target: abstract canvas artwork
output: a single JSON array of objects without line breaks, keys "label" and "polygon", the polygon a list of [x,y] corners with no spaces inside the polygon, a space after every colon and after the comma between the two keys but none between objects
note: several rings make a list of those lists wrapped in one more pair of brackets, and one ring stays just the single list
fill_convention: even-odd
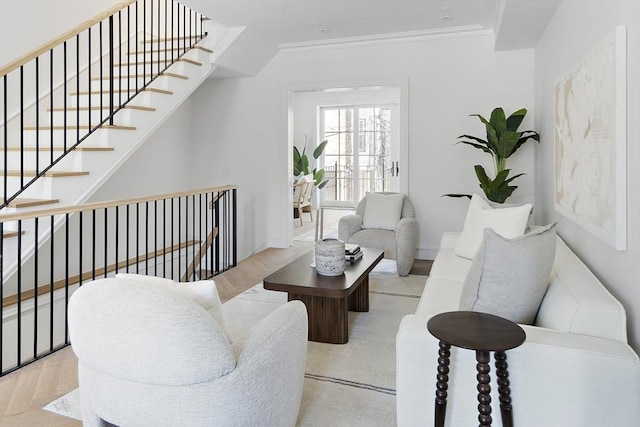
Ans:
[{"label": "abstract canvas artwork", "polygon": [[626,209],[626,27],[620,26],[592,49],[567,76],[555,85],[555,206],[557,211],[608,243],[617,250],[625,250],[627,242]]}]

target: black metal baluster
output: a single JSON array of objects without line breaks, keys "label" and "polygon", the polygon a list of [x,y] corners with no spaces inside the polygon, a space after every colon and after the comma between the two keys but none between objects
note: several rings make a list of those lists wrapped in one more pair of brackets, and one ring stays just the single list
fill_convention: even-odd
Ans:
[{"label": "black metal baluster", "polygon": [[[199,230],[198,234],[200,243],[198,253],[198,261],[199,259],[198,266],[201,273],[202,269],[201,265],[202,261],[202,244],[203,240],[202,231],[203,227],[202,226],[202,192],[199,196],[199,202],[198,213],[199,211],[198,220]],[[202,279],[202,274],[199,274],[197,278]],[[206,235],[204,239],[207,239]]]},{"label": "black metal baluster", "polygon": [[119,101],[118,106],[118,110],[122,105],[122,70],[123,66],[122,57],[122,42],[121,40],[122,34],[121,11],[118,11],[118,68],[119,70],[118,75]]},{"label": "black metal baluster", "polygon": [[[54,145],[54,122],[53,118],[54,110],[53,100],[54,82],[54,50],[50,48],[50,141],[51,148],[50,155],[50,162],[54,164],[54,153],[53,149]],[[39,130],[36,131],[39,132]]]},{"label": "black metal baluster", "polygon": [[68,314],[69,292],[69,232],[69,213],[66,213],[65,216],[65,312],[64,316],[65,320],[65,326],[64,343],[67,344],[69,343],[68,325]]},{"label": "black metal baluster", "polygon": [[168,66],[167,64],[168,50],[168,33],[167,29],[168,24],[167,19],[168,12],[167,3],[168,5],[167,0],[165,0],[164,5],[164,36],[165,40],[164,45],[164,66],[165,70]]},{"label": "black metal baluster", "polygon": [[[210,208],[208,197],[209,197],[209,193],[205,193],[205,219],[204,223],[205,227],[205,231],[207,234],[211,232],[209,228],[209,221],[208,216],[209,206]],[[209,266],[210,268],[209,262],[209,258],[207,254],[208,250],[209,243],[208,241],[208,245],[205,251],[205,269],[209,272]],[[209,273],[206,274],[209,276]]]},{"label": "black metal baluster", "polygon": [[21,367],[22,339],[22,220],[18,220],[17,225],[17,266],[17,313],[16,317],[17,321],[17,365]]},{"label": "black metal baluster", "polygon": [[39,218],[35,216],[34,221],[34,278],[33,282],[34,290],[34,306],[33,310],[34,316],[34,329],[33,334],[34,338],[33,349],[33,358],[35,359],[37,356],[38,334],[38,296],[39,292],[38,285],[38,268],[39,264],[38,259],[38,252]]},{"label": "black metal baluster", "polygon": [[83,250],[83,211],[79,211],[79,244],[78,242],[79,250],[78,248],[79,253],[79,266],[78,270],[79,274],[79,286],[82,286],[84,275],[82,258]]},{"label": "black metal baluster", "polygon": [[142,62],[143,68],[143,87],[145,87],[147,83],[146,76],[146,0],[143,0],[143,58]]},{"label": "black metal baluster", "polygon": [[128,203],[126,206],[126,233],[125,231],[126,239],[126,257],[125,261],[126,273],[129,273],[129,267],[130,251],[129,247],[130,227],[130,208],[129,210],[130,205]]},{"label": "black metal baluster", "polygon": [[[195,195],[192,195],[192,240],[196,240],[195,237],[196,233],[195,232],[195,217],[196,219],[195,211],[196,213],[195,206]],[[195,262],[193,262],[193,278],[194,282],[196,280],[195,269]],[[194,260],[195,260],[196,252],[197,247],[192,250]]]},{"label": "black metal baluster", "polygon": [[232,192],[233,225],[232,232],[232,241],[233,245],[232,254],[232,267],[236,266],[238,261],[237,258],[237,198],[237,189],[233,187]]},{"label": "black metal baluster", "polygon": [[157,242],[157,238],[158,240],[157,234],[158,230],[157,227],[158,223],[157,214],[157,200],[154,200],[154,275],[158,277],[158,263]]},{"label": "black metal baluster", "polygon": [[22,188],[24,185],[24,97],[23,82],[24,78],[23,67],[22,65],[20,68],[20,124],[21,128],[20,137],[20,187]]},{"label": "black metal baluster", "polygon": [[148,213],[149,207],[149,203],[145,201],[145,274],[149,275],[149,268],[148,264],[149,254],[149,211]]},{"label": "black metal baluster", "polygon": [[[104,81],[103,68],[104,68],[103,61],[103,22],[105,21],[100,21],[99,26],[99,40],[100,48],[99,63],[100,81],[99,85],[100,89],[100,104],[99,123],[102,123],[104,119],[104,98],[102,94],[104,89],[103,85]],[[110,70],[110,74],[112,74],[114,70]]]},{"label": "black metal baluster", "polygon": [[153,46],[154,42],[154,32],[153,34],[154,26],[154,14],[153,10],[154,0],[151,0],[150,3],[150,56],[149,60],[150,70],[150,79],[153,80],[153,64],[154,50]]},{"label": "black metal baluster", "polygon": [[118,272],[119,264],[119,212],[119,207],[121,206],[116,206],[115,209],[115,264],[115,274],[119,273]]},{"label": "black metal baluster", "polygon": [[[130,5],[127,8],[127,88],[128,100],[132,99],[131,98],[131,60],[130,39],[131,41],[130,26],[131,18]],[[119,73],[122,79],[122,72]]]},{"label": "black metal baluster", "polygon": [[54,264],[55,240],[54,215],[50,215],[50,234],[49,238],[50,244],[50,266],[49,289],[49,323],[50,327],[49,340],[49,352],[52,352],[54,347],[54,285],[55,271]]},{"label": "black metal baluster", "polygon": [[[138,7],[139,1],[136,1],[135,6],[136,15],[135,24],[135,76],[136,74],[135,84],[136,94],[139,91],[138,86],[139,71],[138,70],[138,49],[139,45],[138,34],[139,33],[138,29],[139,11]],[[143,79],[144,82],[144,76]]]},{"label": "black metal baluster", "polygon": [[[36,128],[36,137],[35,172],[37,176],[39,173],[39,133],[40,128],[39,123],[39,57],[35,57],[35,92],[36,90],[35,100]],[[22,152],[20,156],[24,156],[24,152]]]},{"label": "black metal baluster", "polygon": [[108,272],[108,243],[109,239],[108,236],[108,209],[106,206],[104,209],[104,276],[106,279]]},{"label": "black metal baluster", "polygon": [[68,112],[67,99],[67,62],[67,43],[65,40],[63,43],[63,115],[64,113],[63,122],[64,131],[63,134],[63,148],[65,154],[67,151],[67,133],[68,129],[67,116]]},{"label": "black metal baluster", "polygon": [[[114,120],[113,116],[114,114],[114,71],[115,63],[114,53],[113,14],[109,18],[109,65],[110,69],[109,86],[109,125],[114,125]],[[119,75],[121,70],[119,67]]]},{"label": "black metal baluster", "polygon": [[92,211],[92,237],[91,241],[92,251],[92,280],[96,280],[96,211],[94,208]]},{"label": "black metal baluster", "polygon": [[[8,111],[8,101],[7,86],[8,75],[3,75],[3,125],[4,147],[4,153],[5,153],[3,161],[4,162],[3,169],[5,172],[3,179],[3,205],[7,204],[8,190],[8,178],[9,174],[5,171],[8,171]],[[1,364],[0,367],[1,370]]]},{"label": "black metal baluster", "polygon": [[140,262],[139,255],[140,254],[139,249],[139,203],[136,203],[136,273],[139,274],[139,264]]},{"label": "black metal baluster", "polygon": [[[91,27],[87,28],[88,39],[87,44],[88,50],[87,67],[88,75],[87,79],[88,85],[88,106],[87,115],[88,123],[87,125],[88,133],[92,132],[91,114],[92,98],[91,70]],[[102,98],[102,92],[98,95]],[[77,126],[80,127],[80,123],[77,123]]]},{"label": "black metal baluster", "polygon": [[[76,108],[76,124],[80,124],[80,107],[81,109],[80,102],[80,36],[78,33],[76,36]],[[80,140],[79,127],[76,127],[76,142]],[[89,97],[92,95],[88,95]]]}]

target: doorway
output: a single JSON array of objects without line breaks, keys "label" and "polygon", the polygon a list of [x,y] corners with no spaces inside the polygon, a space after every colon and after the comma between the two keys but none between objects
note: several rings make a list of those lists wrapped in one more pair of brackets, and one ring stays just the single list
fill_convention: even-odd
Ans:
[{"label": "doorway", "polygon": [[[315,213],[320,208],[326,212],[324,227],[324,237],[334,237],[330,218],[352,213],[360,200],[369,191],[389,191],[408,192],[408,171],[406,167],[408,159],[408,79],[396,79],[391,81],[373,83],[341,85],[337,84],[319,84],[288,89],[289,108],[288,112],[289,149],[291,153],[294,146],[301,152],[305,148],[310,160],[309,170],[324,168],[327,182],[323,188],[315,192],[313,203]],[[330,140],[321,157],[316,160],[310,154],[325,139]],[[299,240],[298,220],[291,218],[290,241]],[[290,171],[291,183],[297,180]],[[305,222],[309,220],[305,215]]]}]

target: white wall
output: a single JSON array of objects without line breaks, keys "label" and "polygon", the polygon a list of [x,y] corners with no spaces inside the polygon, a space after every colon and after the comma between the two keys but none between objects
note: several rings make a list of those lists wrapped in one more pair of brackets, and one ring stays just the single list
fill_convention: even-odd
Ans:
[{"label": "white wall", "polygon": [[191,168],[190,161],[192,148],[191,139],[192,130],[191,121],[192,104],[189,97],[149,138],[144,144],[129,157],[126,161],[91,197],[89,201],[102,201],[163,194],[188,190],[194,188],[191,184]]},{"label": "white wall", "polygon": [[[605,285],[613,295],[621,301],[627,311],[630,344],[638,351],[640,347],[640,168],[640,120],[640,44],[640,1],[584,1],[578,2],[565,0],[559,7],[535,48],[535,83],[536,127],[540,129],[543,139],[536,157],[536,216],[540,222],[558,221],[558,233]],[[627,95],[627,184],[628,250],[617,251],[554,210],[554,122],[553,117],[555,84],[576,66],[601,39],[612,33],[617,25],[627,25],[627,74],[628,78]]]},{"label": "white wall", "polygon": [[[409,143],[409,195],[414,202],[420,225],[419,247],[421,256],[433,256],[443,231],[461,229],[467,205],[466,201],[440,197],[445,193],[479,191],[473,167],[476,162],[491,166],[489,155],[469,147],[455,145],[456,137],[464,133],[484,135],[484,128],[478,120],[467,115],[474,113],[489,115],[494,106],[503,106],[509,113],[522,107],[533,110],[533,50],[494,52],[492,34],[395,43],[281,52],[254,78],[235,78],[207,82],[194,95],[194,116],[199,126],[195,133],[194,184],[213,177],[216,181],[239,184],[240,237],[240,259],[262,247],[286,245],[291,213],[289,202],[289,166],[287,90],[293,87],[310,86],[317,83],[335,82],[337,86],[354,81],[408,79]],[[510,165],[515,171],[529,174],[517,181],[520,187],[511,201],[533,201],[533,161],[534,143],[530,143],[517,153]],[[531,128],[533,121],[532,112],[523,123],[523,129]]]},{"label": "white wall", "polygon": [[101,13],[120,2],[122,0],[91,0],[87,1],[71,0],[0,0],[0,66],[5,65],[30,51],[39,47],[54,38]]}]

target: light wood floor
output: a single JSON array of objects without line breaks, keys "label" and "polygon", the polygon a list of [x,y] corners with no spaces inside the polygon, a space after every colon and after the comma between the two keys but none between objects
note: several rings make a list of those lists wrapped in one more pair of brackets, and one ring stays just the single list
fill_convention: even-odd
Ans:
[{"label": "light wood floor", "polygon": [[[52,427],[73,426],[78,427],[82,425],[80,422],[42,410],[43,406],[74,389],[78,386],[77,371],[77,360],[70,347],[68,347],[29,365],[0,379],[0,426],[5,427],[13,426],[28,427],[43,426]],[[237,267],[220,275],[215,278],[221,300],[224,302],[252,287],[268,275],[309,250],[313,249],[313,243],[296,241],[291,248],[285,249],[269,248],[239,263]]]}]

